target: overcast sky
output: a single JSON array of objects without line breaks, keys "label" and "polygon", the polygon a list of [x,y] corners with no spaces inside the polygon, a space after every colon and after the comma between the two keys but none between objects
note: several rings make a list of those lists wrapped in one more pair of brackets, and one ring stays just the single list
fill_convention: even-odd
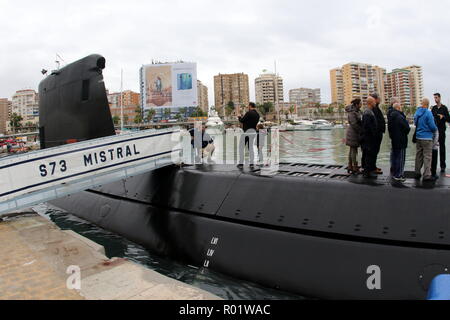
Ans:
[{"label": "overcast sky", "polygon": [[0,75],[0,97],[11,97],[16,90],[27,88],[38,89],[41,68],[54,69],[56,52],[68,63],[92,53],[99,53],[106,57],[107,67],[104,74],[107,88],[114,92],[120,90],[120,70],[124,69],[124,88],[139,91],[138,72],[140,65],[150,63],[153,58],[162,61],[184,60],[198,62],[198,78],[208,86],[211,106],[213,102],[213,75],[220,73],[246,72],[250,78],[250,99],[254,101],[254,79],[264,69],[273,70],[276,59],[278,71],[285,81],[285,95],[287,99],[289,89],[301,87],[322,88],[322,102],[330,102],[329,70],[351,61],[369,63],[390,69],[416,64],[424,67],[425,94],[429,96],[436,91],[442,92],[445,102],[449,102],[450,46],[447,41],[450,30],[450,1],[440,0],[417,1],[413,0],[342,1],[234,0],[222,1],[188,0],[134,0],[20,1],[0,0]]}]

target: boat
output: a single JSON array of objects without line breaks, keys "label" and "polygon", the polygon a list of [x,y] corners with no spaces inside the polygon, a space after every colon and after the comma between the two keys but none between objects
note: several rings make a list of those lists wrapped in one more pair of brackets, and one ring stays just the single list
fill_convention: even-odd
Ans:
[{"label": "boat", "polygon": [[287,131],[311,131],[315,130],[316,126],[314,125],[313,121],[305,120],[293,120],[292,122],[285,125],[284,130]]},{"label": "boat", "polygon": [[326,120],[319,119],[321,120],[317,120],[313,121],[313,123],[315,130],[319,130],[323,131],[327,130],[331,130],[334,128],[333,124]]},{"label": "boat", "polygon": [[[238,169],[233,165],[173,165],[87,190],[50,202],[55,206],[142,245],[154,253],[194,267],[211,269],[238,279],[248,280],[265,286],[320,299],[369,299],[378,300],[425,299],[432,280],[440,274],[448,274],[450,269],[450,221],[447,209],[450,205],[450,180],[444,177],[434,184],[414,180],[412,171],[407,173],[407,181],[400,186],[385,176],[370,180],[348,174],[344,165],[305,163],[282,163],[274,175],[268,178],[257,168]],[[106,61],[101,55],[92,55],[66,66],[40,82],[41,143],[44,148],[69,141],[80,141],[114,134],[102,73]],[[89,81],[89,94],[79,95],[87,86],[84,81]]]},{"label": "boat", "polygon": [[209,134],[220,134],[224,132],[224,130],[225,126],[223,122],[216,111],[212,110],[209,111],[209,116],[206,125]]}]

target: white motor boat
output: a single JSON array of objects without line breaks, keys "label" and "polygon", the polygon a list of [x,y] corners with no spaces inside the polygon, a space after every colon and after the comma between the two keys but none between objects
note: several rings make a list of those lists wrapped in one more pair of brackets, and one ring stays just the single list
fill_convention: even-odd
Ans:
[{"label": "white motor boat", "polygon": [[315,125],[315,130],[332,130],[334,126],[333,125],[333,124],[328,121],[324,120],[320,119],[322,120],[319,120],[313,121],[314,127]]},{"label": "white motor boat", "polygon": [[291,124],[287,124],[286,127],[286,131],[311,131],[315,130],[315,126],[313,122],[312,121],[304,120],[294,120]]},{"label": "white motor boat", "polygon": [[209,115],[209,117],[206,124],[206,129],[207,127],[208,131],[213,133],[213,134],[217,133],[215,134],[223,133],[225,125],[224,124],[220,117],[218,115],[216,111],[214,111],[210,110]]}]

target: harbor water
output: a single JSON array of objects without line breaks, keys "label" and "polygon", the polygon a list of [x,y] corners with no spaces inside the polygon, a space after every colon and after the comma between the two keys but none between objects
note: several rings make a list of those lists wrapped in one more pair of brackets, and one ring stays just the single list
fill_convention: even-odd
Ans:
[{"label": "harbor water", "polygon": [[[40,213],[55,222],[60,228],[72,230],[104,246],[107,257],[123,257],[143,265],[162,274],[208,291],[222,298],[230,300],[250,300],[303,299],[303,297],[293,294],[284,292],[236,279],[208,270],[185,265],[156,255],[118,235],[113,234],[74,216],[44,204],[34,208]],[[345,129],[334,129],[330,131],[309,131],[283,132],[280,136],[280,156],[282,162],[297,163],[308,163],[338,165],[345,165],[348,160],[348,149],[345,145]],[[390,147],[389,137],[385,136],[379,158],[378,165],[385,168],[389,167]],[[415,155],[415,146],[411,142],[407,151],[406,170],[413,170]],[[410,141],[413,137],[411,132]]]}]

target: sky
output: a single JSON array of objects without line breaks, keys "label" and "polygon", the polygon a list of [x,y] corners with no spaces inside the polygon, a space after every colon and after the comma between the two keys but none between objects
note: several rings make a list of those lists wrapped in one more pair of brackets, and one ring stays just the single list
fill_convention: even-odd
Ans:
[{"label": "sky", "polygon": [[329,70],[350,62],[363,62],[384,67],[389,70],[414,64],[423,66],[425,95],[431,97],[434,92],[442,92],[444,102],[450,103],[450,76],[450,45],[447,41],[450,30],[450,1],[442,0],[417,1],[413,0],[365,0],[316,1],[290,0],[230,0],[226,1],[202,0],[127,0],[27,1],[0,0],[0,37],[1,41],[0,60],[0,98],[10,98],[17,89],[36,89],[43,77],[40,71],[44,68],[50,70],[56,69],[56,54],[62,57],[66,64],[93,53],[103,54],[107,62],[104,73],[106,86],[110,91],[119,91],[121,69],[124,74],[124,88],[139,92],[139,68],[153,60],[198,62],[198,78],[209,88],[209,104],[214,104],[213,76],[219,73],[247,72],[250,80],[250,99],[255,100],[254,79],[265,69],[273,71],[276,60],[278,73],[283,77],[286,100],[290,89],[302,87],[322,89],[322,102],[330,103],[330,87]]}]

